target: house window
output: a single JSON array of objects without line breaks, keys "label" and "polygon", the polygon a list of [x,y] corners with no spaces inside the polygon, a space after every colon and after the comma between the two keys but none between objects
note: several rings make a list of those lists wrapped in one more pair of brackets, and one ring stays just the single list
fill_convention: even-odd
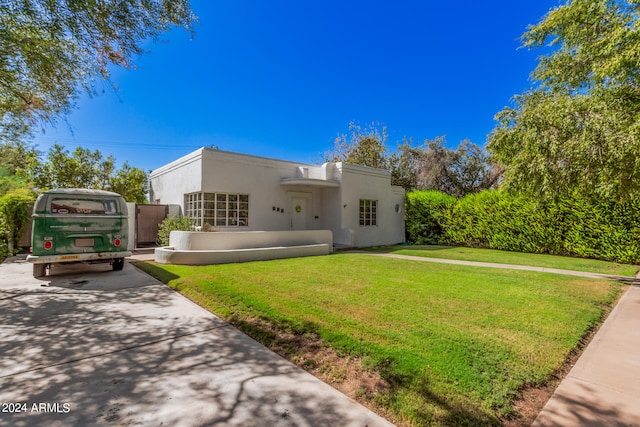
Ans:
[{"label": "house window", "polygon": [[185,195],[185,215],[192,219],[195,226],[203,226],[205,223],[213,226],[248,226],[249,195],[243,194],[213,193],[192,193]]},{"label": "house window", "polygon": [[202,206],[202,193],[192,193],[185,195],[185,216],[192,219],[195,225],[201,226],[202,224],[201,218]]},{"label": "house window", "polygon": [[360,199],[359,210],[359,224],[362,226],[373,226],[377,225],[377,200]]}]

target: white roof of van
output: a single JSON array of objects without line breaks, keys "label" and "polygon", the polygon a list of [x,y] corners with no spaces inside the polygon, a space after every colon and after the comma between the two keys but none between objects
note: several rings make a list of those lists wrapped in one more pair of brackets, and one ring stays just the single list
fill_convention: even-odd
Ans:
[{"label": "white roof of van", "polygon": [[102,190],[89,189],[79,188],[60,188],[58,189],[46,190],[43,194],[61,194],[70,195],[72,194],[89,195],[116,196],[121,197],[118,193]]}]

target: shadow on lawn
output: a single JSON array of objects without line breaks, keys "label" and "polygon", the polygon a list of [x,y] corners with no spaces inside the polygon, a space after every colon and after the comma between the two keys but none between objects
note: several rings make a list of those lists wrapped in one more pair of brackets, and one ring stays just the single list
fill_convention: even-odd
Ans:
[{"label": "shadow on lawn", "polygon": [[[419,395],[424,404],[415,409],[414,418],[418,425],[424,425],[419,422],[430,424],[464,426],[484,426],[501,425],[497,418],[484,412],[480,408],[467,405],[455,404],[438,394],[433,392],[426,381],[421,382],[419,386],[412,386],[416,379],[398,375],[394,362],[389,359],[379,367],[379,374],[391,386],[379,391],[384,395],[383,400],[388,402],[390,407],[407,407],[399,401],[409,387]],[[280,355],[284,357],[301,353],[299,337],[304,333],[318,334],[318,326],[312,323],[296,324],[282,320],[276,326],[267,320],[259,319],[229,319],[229,322],[246,334],[267,346],[277,343]],[[166,283],[178,277],[151,263],[136,264],[153,276]],[[342,337],[334,336],[337,341],[346,342],[353,341],[351,337]],[[318,344],[318,350],[323,345]]]},{"label": "shadow on lawn", "polygon": [[478,406],[469,402],[461,403],[455,403],[439,394],[433,392],[427,380],[423,379],[417,381],[412,377],[399,375],[393,371],[393,361],[387,359],[387,363],[382,364],[379,368],[382,375],[391,386],[385,397],[389,406],[396,407],[403,405],[400,399],[406,399],[406,392],[417,394],[424,403],[418,405],[413,409],[412,418],[418,421],[417,425],[421,425],[420,421],[427,422],[423,425],[462,426],[497,426],[501,425],[500,421],[494,416],[485,412]]},{"label": "shadow on lawn", "polygon": [[[15,426],[50,425],[243,425],[355,425],[358,415],[339,409],[335,394],[318,392],[317,385],[306,375],[219,319],[198,309],[166,287],[151,280],[133,287],[123,288],[127,276],[110,272],[76,275],[52,276],[50,286],[1,290],[0,296],[0,402],[26,403],[25,411],[0,414],[0,425]],[[99,284],[107,275],[116,279],[112,288]]]},{"label": "shadow on lawn", "polygon": [[179,278],[180,277],[150,262],[138,261],[134,261],[131,263],[141,270],[145,272],[163,283],[167,284],[171,281]]}]

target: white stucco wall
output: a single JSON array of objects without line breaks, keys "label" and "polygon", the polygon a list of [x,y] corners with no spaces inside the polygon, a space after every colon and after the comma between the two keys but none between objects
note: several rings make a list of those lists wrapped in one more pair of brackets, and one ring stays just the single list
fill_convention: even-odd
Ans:
[{"label": "white stucco wall", "polygon": [[304,231],[263,231],[241,232],[196,232],[174,231],[170,232],[170,247],[176,250],[230,250],[274,247],[297,246],[319,244],[325,244],[331,248],[332,242],[332,233],[328,230],[306,230]]},{"label": "white stucco wall", "polygon": [[[378,169],[344,163],[337,163],[341,178],[342,202],[343,209],[341,217],[343,230],[353,230],[352,244],[359,247],[394,244],[404,242],[404,190],[400,187],[391,186],[390,172]],[[361,199],[377,200],[377,225],[363,226],[359,224],[359,203]],[[339,237],[334,234],[334,240],[339,243]]]},{"label": "white stucco wall", "polygon": [[[302,222],[305,228],[311,230],[327,229],[332,231],[335,243],[353,246],[367,246],[398,243],[404,241],[404,193],[402,189],[390,186],[390,175],[387,171],[343,163],[330,163],[320,166],[247,155],[206,148],[202,148],[151,173],[150,178],[152,203],[184,205],[184,194],[195,192],[243,194],[249,194],[249,225],[245,227],[221,227],[219,231],[267,231],[290,230],[301,223],[301,215],[294,212],[296,204],[302,206],[306,216]],[[376,226],[359,226],[359,203],[360,199],[378,200],[378,222]],[[396,204],[400,206],[400,212],[395,211]]]},{"label": "white stucco wall", "polygon": [[201,191],[202,183],[202,153],[207,149],[201,148],[166,165],[151,172],[150,177],[150,203],[155,204],[161,204],[178,205],[184,207],[184,194]]},{"label": "white stucco wall", "polygon": [[135,249],[136,239],[136,235],[135,237],[136,231],[136,204],[131,202],[127,202],[128,218],[128,237],[127,250],[132,251]]},{"label": "white stucco wall", "polygon": [[324,173],[321,166],[304,164],[203,148],[152,172],[150,176],[151,194],[152,203],[184,205],[184,194],[195,192],[249,194],[249,224],[245,227],[221,227],[226,231],[290,230],[292,223],[292,197],[308,197],[309,201],[307,214],[309,218],[307,224],[309,229],[322,229],[324,219],[322,197],[322,188],[301,185],[281,186],[281,179],[300,178],[306,173],[306,178],[321,179]]},{"label": "white stucco wall", "polygon": [[310,219],[308,223],[310,229],[320,229],[320,222],[314,219],[317,215],[320,219],[321,194],[319,189],[300,186],[281,186],[281,180],[287,178],[295,178],[299,176],[298,167],[308,168],[310,175],[315,176],[319,175],[320,166],[308,165],[303,165],[299,163],[238,154],[220,151],[208,150],[203,153],[203,171],[202,191],[245,194],[249,194],[249,227],[239,227],[240,231],[277,230],[291,230],[292,197],[299,196],[307,196],[310,200],[307,213]]}]

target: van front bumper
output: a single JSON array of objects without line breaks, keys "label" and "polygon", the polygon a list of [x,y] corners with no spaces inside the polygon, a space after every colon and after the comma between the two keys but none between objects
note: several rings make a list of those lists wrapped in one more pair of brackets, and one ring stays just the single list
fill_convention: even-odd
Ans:
[{"label": "van front bumper", "polygon": [[75,254],[55,255],[45,256],[27,255],[27,261],[34,264],[46,264],[70,262],[101,261],[107,262],[114,259],[129,257],[133,254],[129,251],[123,251],[121,252],[112,252],[90,253]]}]

